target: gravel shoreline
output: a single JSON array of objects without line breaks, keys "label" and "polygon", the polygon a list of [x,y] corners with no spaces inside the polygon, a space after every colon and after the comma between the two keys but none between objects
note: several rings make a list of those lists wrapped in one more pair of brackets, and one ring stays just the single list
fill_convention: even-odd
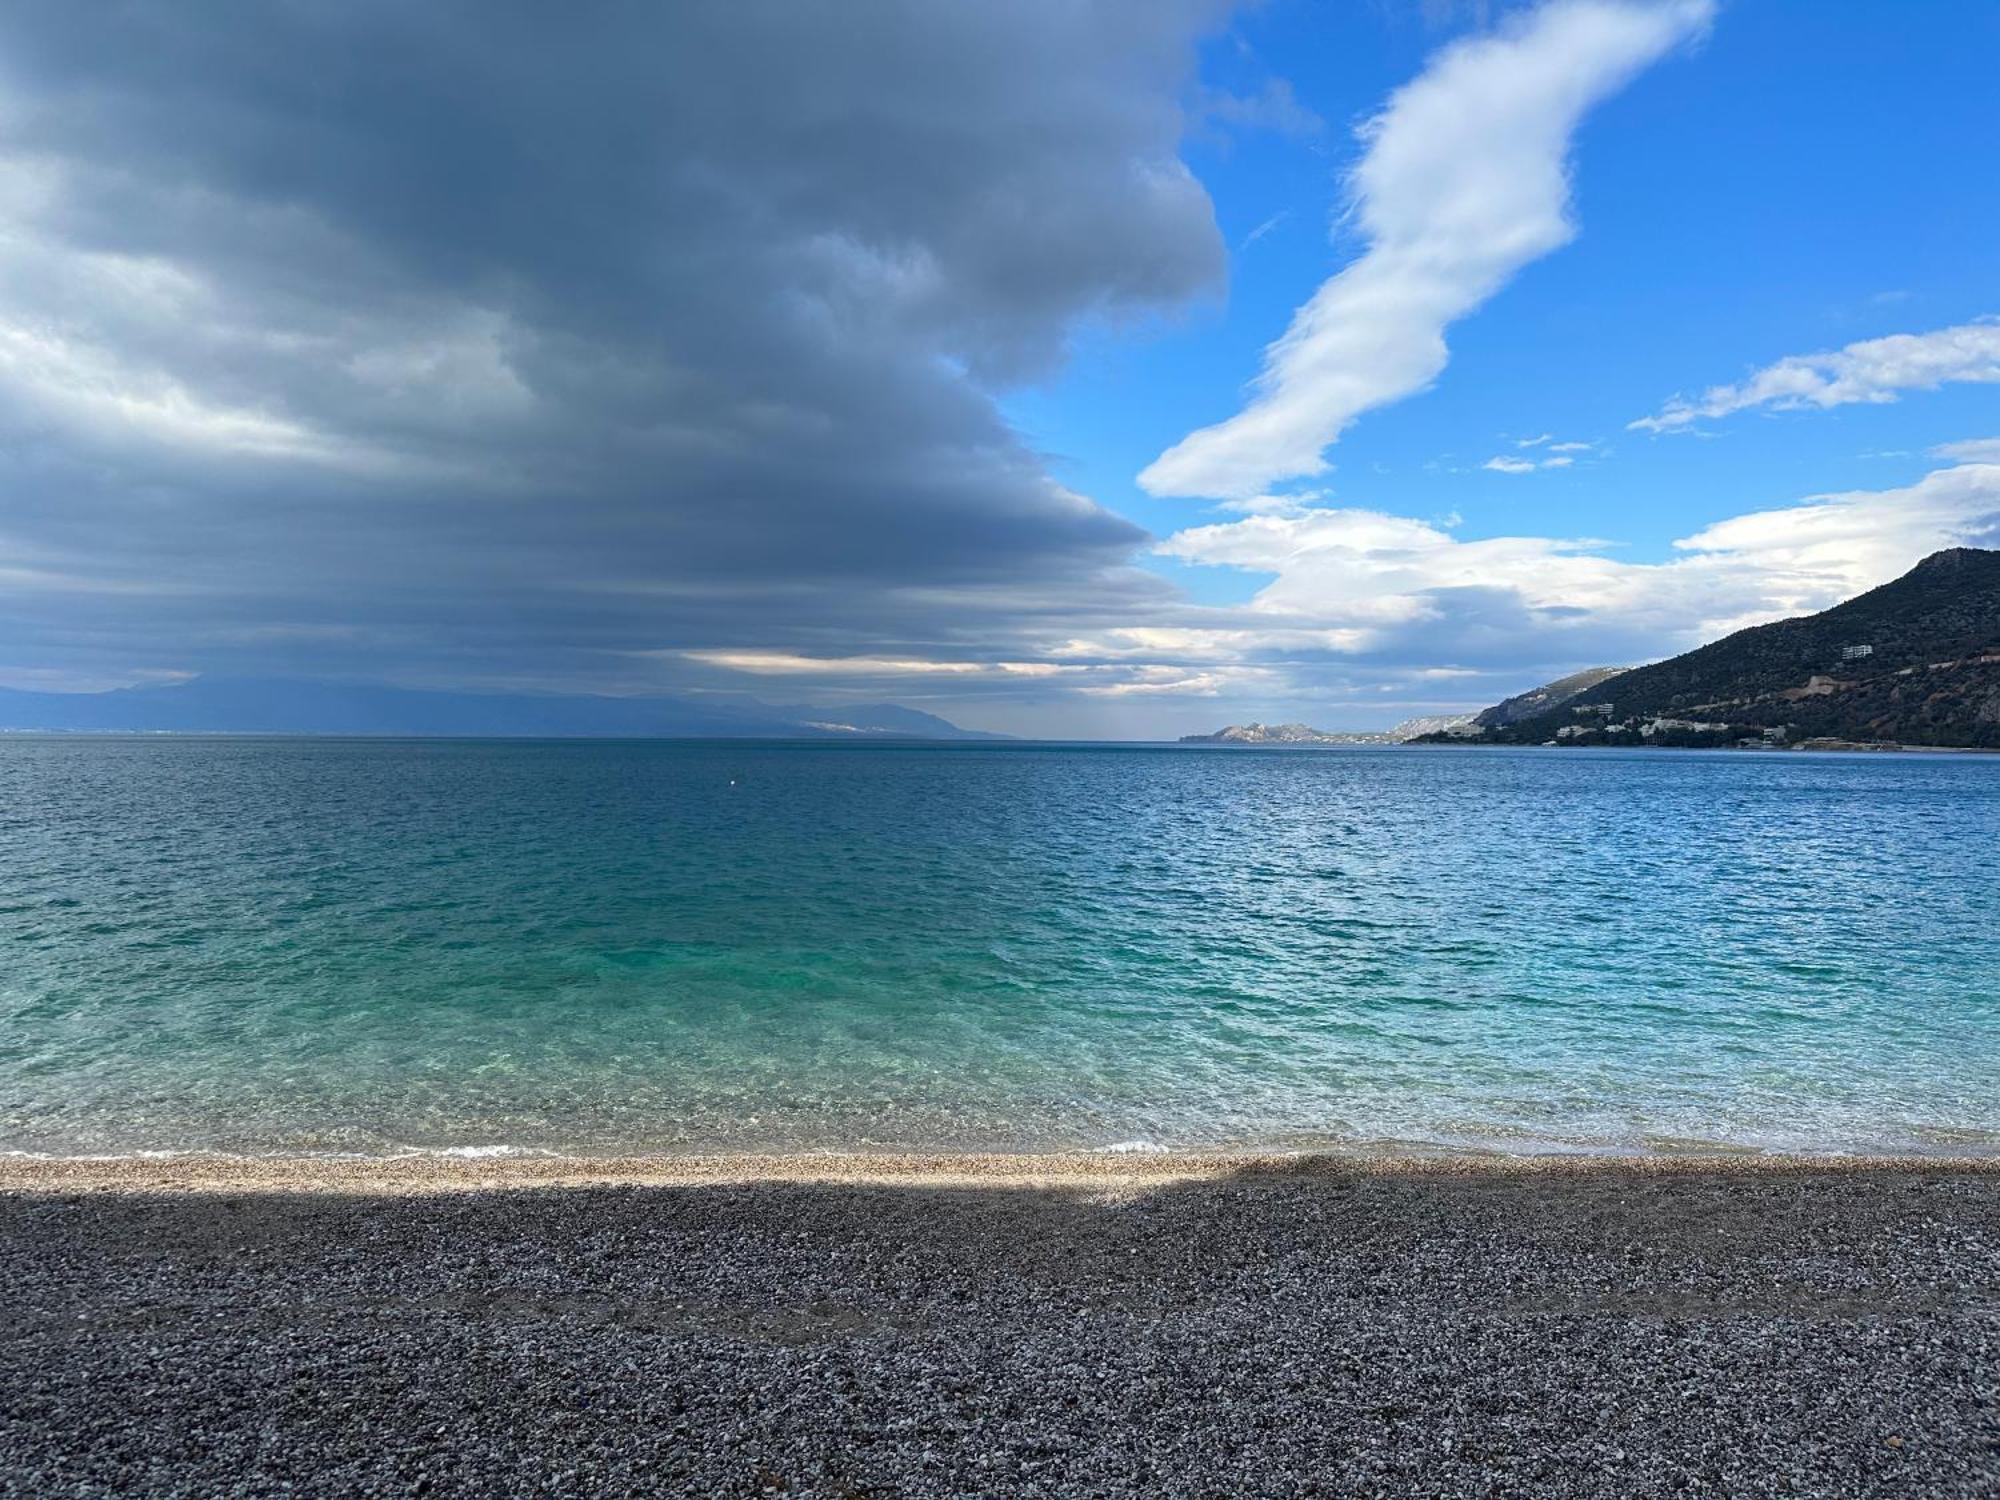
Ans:
[{"label": "gravel shoreline", "polygon": [[2000,1162],[1094,1157],[738,1157],[620,1162],[543,1159],[0,1161],[0,1493],[11,1495],[707,1494],[884,1495],[2000,1494]]},{"label": "gravel shoreline", "polygon": [[0,1155],[0,1192],[328,1192],[403,1195],[532,1187],[685,1187],[733,1184],[819,1184],[865,1186],[1119,1189],[1216,1180],[1434,1179],[1445,1180],[1615,1181],[1874,1177],[1903,1173],[2000,1178],[2000,1155],[1791,1155],[1779,1153],[1471,1154],[1400,1148],[1390,1151],[1181,1151],[919,1152],[884,1150],[610,1156],[528,1152],[472,1153],[414,1151],[393,1155],[245,1155],[201,1152],[100,1156]]}]

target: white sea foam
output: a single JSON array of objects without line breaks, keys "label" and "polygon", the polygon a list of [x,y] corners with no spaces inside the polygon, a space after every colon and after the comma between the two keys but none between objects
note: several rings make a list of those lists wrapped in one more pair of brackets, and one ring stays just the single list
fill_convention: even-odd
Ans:
[{"label": "white sea foam", "polygon": [[1139,1154],[1150,1155],[1165,1154],[1169,1151],[1169,1147],[1147,1140],[1139,1139],[1111,1143],[1093,1149],[1100,1154]]}]

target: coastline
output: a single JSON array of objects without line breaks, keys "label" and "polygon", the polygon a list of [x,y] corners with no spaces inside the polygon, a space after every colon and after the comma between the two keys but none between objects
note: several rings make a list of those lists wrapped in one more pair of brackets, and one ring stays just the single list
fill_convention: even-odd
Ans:
[{"label": "coastline", "polygon": [[1940,745],[1824,739],[1784,744],[1760,743],[1741,743],[1706,745],[1684,745],[1653,743],[1643,739],[1617,743],[1489,740],[1437,735],[1400,743],[1397,748],[1515,749],[1612,750],[1681,750],[1705,753],[1709,752],[1839,754],[1915,754],[2000,756],[2000,747],[1969,745]]},{"label": "coastline", "polygon": [[0,1155],[0,1193],[73,1192],[183,1193],[316,1192],[405,1195],[506,1190],[791,1185],[933,1188],[1010,1188],[1139,1189],[1234,1179],[1309,1182],[1363,1179],[1650,1180],[1926,1173],[2000,1178],[2000,1155],[1819,1154],[1722,1151],[1528,1154],[1449,1151],[1114,1150],[1029,1152],[857,1151],[596,1156],[543,1153],[410,1152],[391,1155],[238,1155],[202,1152],[91,1156]]}]

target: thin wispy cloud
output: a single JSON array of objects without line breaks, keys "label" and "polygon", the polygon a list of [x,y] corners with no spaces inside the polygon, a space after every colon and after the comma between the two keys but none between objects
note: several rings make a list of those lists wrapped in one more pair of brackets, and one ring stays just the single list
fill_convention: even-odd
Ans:
[{"label": "thin wispy cloud", "polygon": [[1933,456],[1959,463],[2000,464],[2000,436],[1951,442],[1933,447],[1930,451]]},{"label": "thin wispy cloud", "polygon": [[1038,662],[946,660],[928,658],[850,657],[820,656],[747,650],[699,650],[677,653],[690,661],[758,675],[824,677],[835,676],[862,676],[866,677],[992,675],[1011,676],[1052,676],[1062,670],[1059,666]]},{"label": "thin wispy cloud", "polygon": [[1903,391],[1935,389],[1949,383],[2000,383],[2000,320],[1990,318],[1919,334],[1900,334],[1852,343],[1838,350],[1787,357],[1756,371],[1739,383],[1713,386],[1698,397],[1670,399],[1658,414],[1630,422],[1629,429],[1659,433],[1684,431],[1705,419],[1718,419],[1754,407],[1776,410],[1825,409],[1853,403],[1883,404],[1897,400]]},{"label": "thin wispy cloud", "polygon": [[1189,434],[1142,471],[1138,482],[1151,494],[1230,499],[1256,495],[1285,480],[1325,471],[1324,449],[1361,413],[1415,393],[1437,378],[1448,362],[1444,330],[1492,296],[1517,270],[1572,240],[1567,163],[1573,133],[1585,114],[1644,68],[1703,30],[1714,13],[1711,0],[1554,0],[1490,34],[1448,46],[1362,130],[1367,151],[1347,179],[1352,219],[1369,244],[1363,256],[1326,282],[1267,351],[1248,405],[1234,418]]},{"label": "thin wispy cloud", "polygon": [[1326,128],[1323,119],[1299,100],[1290,82],[1282,78],[1268,78],[1253,94],[1238,94],[1216,89],[1205,90],[1200,101],[1200,111],[1204,118],[1238,129],[1263,130],[1300,140],[1311,140],[1322,134]]},{"label": "thin wispy cloud", "polygon": [[1273,214],[1262,221],[1243,238],[1238,247],[1241,250],[1255,244],[1280,227],[1291,218],[1292,212],[1289,208]]},{"label": "thin wispy cloud", "polygon": [[1516,453],[1497,455],[1486,460],[1480,467],[1488,471],[1511,475],[1524,475],[1541,471],[1565,469],[1573,466],[1578,457],[1593,452],[1596,445],[1583,441],[1554,441],[1552,434],[1544,433],[1534,437],[1515,440]]}]

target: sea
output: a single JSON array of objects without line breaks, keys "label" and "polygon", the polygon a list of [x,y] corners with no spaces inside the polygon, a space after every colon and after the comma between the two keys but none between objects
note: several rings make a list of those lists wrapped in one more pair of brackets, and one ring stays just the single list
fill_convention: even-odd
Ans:
[{"label": "sea", "polygon": [[884,1150],[1995,1153],[2000,1151],[2000,756],[1375,747],[1244,749],[1006,743],[435,741],[18,735],[0,738],[0,1151],[61,1156],[210,1151],[253,1154],[618,1154]]}]

